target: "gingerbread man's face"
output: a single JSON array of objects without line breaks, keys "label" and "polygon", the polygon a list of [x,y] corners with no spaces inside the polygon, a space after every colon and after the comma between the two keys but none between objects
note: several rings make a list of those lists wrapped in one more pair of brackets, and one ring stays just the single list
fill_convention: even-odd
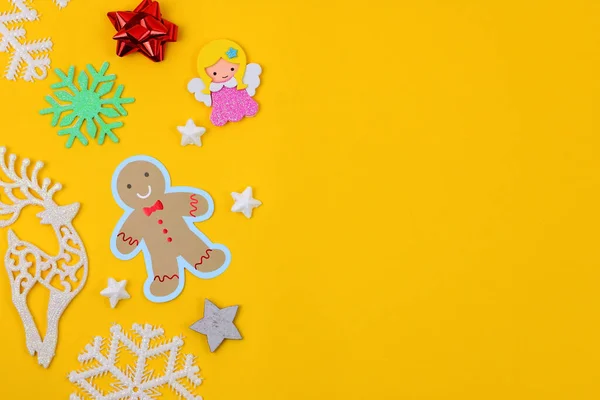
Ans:
[{"label": "gingerbread man's face", "polygon": [[150,206],[163,197],[165,192],[165,178],[161,170],[149,161],[135,161],[126,165],[120,173],[117,179],[117,192],[122,201],[128,206],[135,209]]}]

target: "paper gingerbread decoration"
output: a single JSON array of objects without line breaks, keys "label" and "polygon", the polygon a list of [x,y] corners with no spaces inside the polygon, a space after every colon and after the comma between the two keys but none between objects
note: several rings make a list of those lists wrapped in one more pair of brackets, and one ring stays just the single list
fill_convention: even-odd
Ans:
[{"label": "paper gingerbread decoration", "polygon": [[258,112],[258,104],[253,98],[260,83],[261,65],[254,63],[248,63],[244,50],[236,43],[229,40],[222,39],[210,42],[202,48],[198,57],[197,67],[200,77],[192,79],[188,84],[188,91],[194,94],[197,100],[212,108],[210,119],[215,126],[222,126],[229,122],[236,122],[246,117],[255,116]]},{"label": "paper gingerbread decoration", "polygon": [[188,270],[196,277],[207,279],[220,275],[230,264],[230,252],[225,246],[212,243],[193,223],[209,219],[214,210],[214,203],[206,191],[191,187],[171,187],[169,172],[158,160],[147,156],[134,156],[124,161],[117,167],[112,180],[112,190],[115,200],[125,212],[117,224],[111,238],[111,250],[116,257],[122,260],[130,260],[142,251],[145,260],[148,276],[144,286],[144,294],[153,302],[164,302],[172,300],[180,294],[184,285],[184,270]]}]

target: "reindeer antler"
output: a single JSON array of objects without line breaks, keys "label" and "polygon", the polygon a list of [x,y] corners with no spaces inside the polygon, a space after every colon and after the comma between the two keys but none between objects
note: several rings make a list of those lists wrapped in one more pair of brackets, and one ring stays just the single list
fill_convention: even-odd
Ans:
[{"label": "reindeer antler", "polygon": [[[62,188],[60,183],[51,184],[51,179],[44,178],[40,187],[38,180],[38,173],[44,164],[40,161],[36,162],[30,176],[27,171],[31,161],[27,158],[21,160],[19,174],[16,170],[15,162],[17,158],[15,154],[8,154],[8,165],[6,162],[6,147],[0,147],[0,167],[1,171],[4,176],[0,176],[0,186],[3,190],[10,203],[4,202],[0,196],[0,215],[8,215],[12,214],[10,218],[6,219],[0,219],[0,227],[5,227],[14,223],[19,216],[22,209],[28,205],[36,205],[43,206],[46,202],[50,201],[55,193]],[[13,190],[19,190],[25,198],[17,197]]]}]

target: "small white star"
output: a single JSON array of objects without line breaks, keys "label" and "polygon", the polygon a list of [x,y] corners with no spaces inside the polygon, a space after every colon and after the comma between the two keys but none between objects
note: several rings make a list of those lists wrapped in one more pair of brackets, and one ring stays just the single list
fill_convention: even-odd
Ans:
[{"label": "small white star", "polygon": [[206,132],[206,128],[196,126],[193,120],[189,119],[184,126],[177,126],[178,131],[182,134],[181,145],[184,146],[192,144],[198,146],[202,146],[200,137]]},{"label": "small white star", "polygon": [[242,193],[238,193],[234,192],[231,193],[235,203],[232,207],[231,211],[236,212],[240,212],[244,214],[247,218],[251,218],[253,209],[261,205],[262,203],[252,197],[252,187],[247,187]]},{"label": "small white star", "polygon": [[118,302],[123,299],[128,299],[131,297],[125,289],[127,283],[126,279],[118,282],[112,278],[108,278],[108,287],[100,292],[101,295],[110,299],[111,308],[115,308]]}]

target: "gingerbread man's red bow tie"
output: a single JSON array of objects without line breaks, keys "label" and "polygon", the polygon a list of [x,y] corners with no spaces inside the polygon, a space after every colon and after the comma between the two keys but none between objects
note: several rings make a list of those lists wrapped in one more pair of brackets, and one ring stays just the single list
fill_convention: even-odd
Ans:
[{"label": "gingerbread man's red bow tie", "polygon": [[145,207],[144,206],[143,211],[146,216],[150,216],[153,212],[164,209],[163,203],[159,200],[157,200],[153,206],[149,207]]}]

